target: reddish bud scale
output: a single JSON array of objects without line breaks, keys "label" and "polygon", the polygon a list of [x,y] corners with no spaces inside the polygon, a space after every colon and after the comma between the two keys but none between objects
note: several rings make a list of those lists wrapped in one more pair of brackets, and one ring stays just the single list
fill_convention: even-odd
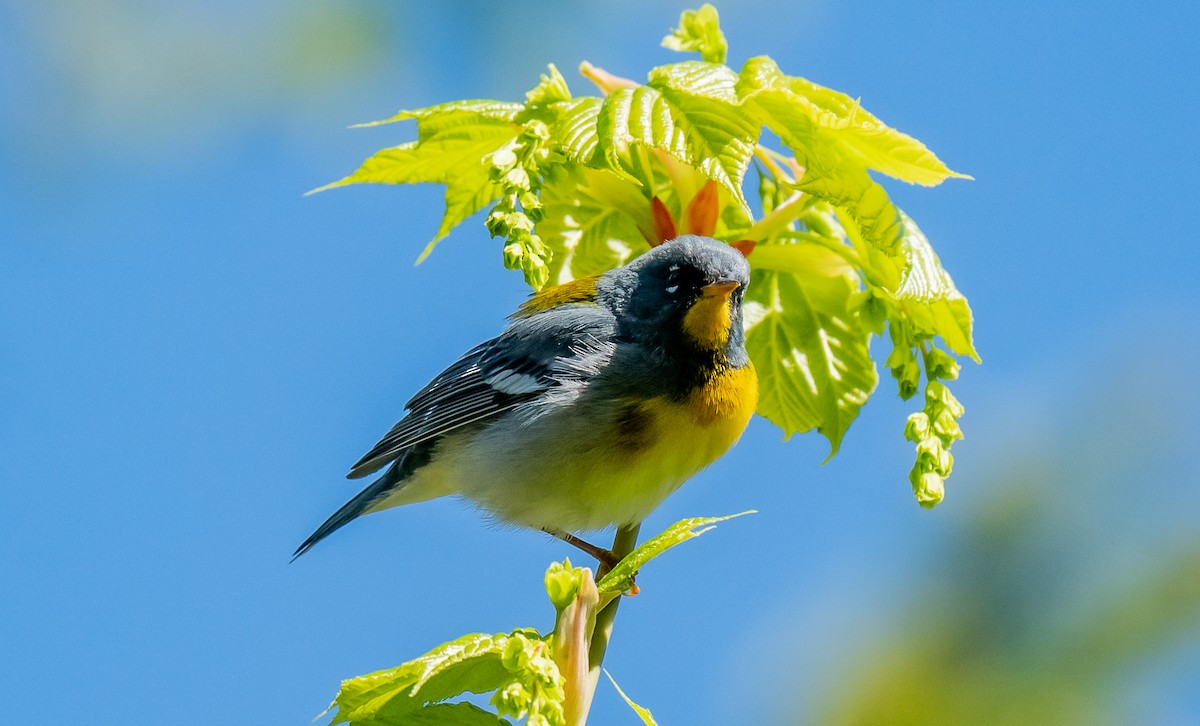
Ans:
[{"label": "reddish bud scale", "polygon": [[719,204],[718,184],[712,180],[708,180],[701,188],[689,203],[685,213],[685,232],[710,237],[714,234],[718,220]]}]

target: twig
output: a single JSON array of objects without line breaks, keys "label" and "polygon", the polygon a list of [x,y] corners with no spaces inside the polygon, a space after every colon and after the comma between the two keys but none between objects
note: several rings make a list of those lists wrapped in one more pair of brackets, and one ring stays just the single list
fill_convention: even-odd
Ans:
[{"label": "twig", "polygon": [[[621,598],[617,597],[597,615],[589,652],[590,671],[588,681],[588,689],[584,700],[583,714],[588,713],[599,680],[602,664],[612,632],[617,611]],[[640,523],[619,528],[616,533],[611,551],[618,562],[635,549],[640,529]],[[611,568],[602,562],[598,568],[596,580],[601,579]]]}]

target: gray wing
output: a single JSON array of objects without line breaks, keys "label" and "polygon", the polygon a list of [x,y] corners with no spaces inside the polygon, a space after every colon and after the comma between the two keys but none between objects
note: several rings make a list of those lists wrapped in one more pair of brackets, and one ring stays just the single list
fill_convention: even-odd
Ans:
[{"label": "gray wing", "polygon": [[407,449],[467,425],[496,415],[557,388],[584,384],[602,371],[612,357],[615,320],[607,309],[592,304],[550,310],[514,321],[501,335],[472,349],[418,392],[404,407],[409,411],[379,442],[352,467],[348,478],[358,478],[368,475],[403,455]]}]

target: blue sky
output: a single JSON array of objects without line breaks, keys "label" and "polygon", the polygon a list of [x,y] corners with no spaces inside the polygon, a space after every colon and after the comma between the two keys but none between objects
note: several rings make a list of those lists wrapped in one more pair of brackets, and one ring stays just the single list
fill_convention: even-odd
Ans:
[{"label": "blue sky", "polygon": [[[472,344],[494,334],[527,291],[477,221],[454,234],[419,268],[411,263],[437,227],[440,189],[360,187],[303,198],[302,192],[342,176],[373,150],[412,138],[404,126],[347,131],[346,125],[457,97],[517,98],[554,61],[580,94],[591,90],[572,71],[583,59],[632,78],[678,57],[656,45],[684,6],[657,1],[562,4],[389,3],[378,0],[185,4],[68,1],[0,6],[0,504],[0,695],[12,713],[43,721],[141,724],[306,723],[324,708],[341,678],[396,664],[460,633],[550,625],[540,576],[549,560],[574,554],[540,534],[492,528],[465,505],[441,501],[361,519],[289,566],[290,550],[358,487],[341,476],[399,415],[406,397]],[[873,114],[926,142],[953,168],[976,176],[931,190],[890,184],[895,199],[920,223],[975,310],[982,366],[967,365],[956,391],[968,410],[946,502],[931,513],[916,507],[905,479],[912,453],[900,434],[908,410],[885,381],[829,465],[824,441],[812,433],[781,444],[778,429],[755,419],[739,447],[672,497],[645,526],[655,531],[682,517],[760,510],[672,553],[642,575],[643,594],[623,607],[608,665],[629,694],[672,723],[787,722],[816,704],[851,652],[870,649],[899,603],[910,603],[997,492],[997,473],[1054,457],[1106,466],[1069,467],[1058,496],[1075,496],[1059,537],[1084,582],[1148,568],[1171,548],[1193,543],[1200,468],[1196,458],[1200,311],[1192,285],[1200,266],[1192,229],[1198,210],[1199,12],[1192,3],[1017,3],[1008,5],[738,2],[719,5],[734,64],[768,53],[787,71],[860,97]],[[1120,698],[1133,713],[1200,721],[1195,627],[1138,663]],[[594,722],[634,723],[616,696],[602,684]]]}]

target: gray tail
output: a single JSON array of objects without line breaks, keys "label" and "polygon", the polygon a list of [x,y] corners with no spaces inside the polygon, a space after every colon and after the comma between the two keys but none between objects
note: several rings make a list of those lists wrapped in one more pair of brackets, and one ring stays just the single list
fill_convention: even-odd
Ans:
[{"label": "gray tail", "polygon": [[404,485],[404,481],[418,468],[428,462],[430,450],[433,442],[428,442],[428,446],[419,445],[409,450],[390,465],[382,475],[341,507],[311,534],[293,553],[292,561],[307,552],[319,542],[352,520],[363,514],[374,504],[398,488]]}]

